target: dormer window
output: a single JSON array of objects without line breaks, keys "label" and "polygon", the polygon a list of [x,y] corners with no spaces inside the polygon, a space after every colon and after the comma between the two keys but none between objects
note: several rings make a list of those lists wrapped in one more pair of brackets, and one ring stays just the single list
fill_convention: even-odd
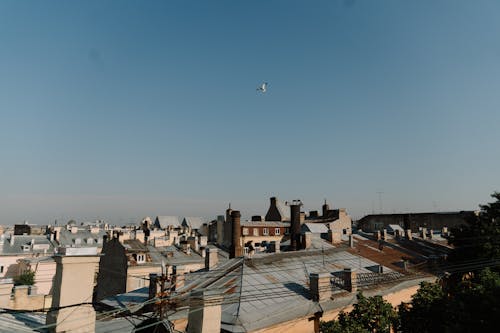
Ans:
[{"label": "dormer window", "polygon": [[74,240],[76,246],[77,245],[81,245],[82,241],[82,239],[81,238],[77,238]]},{"label": "dormer window", "polygon": [[94,244],[94,239],[92,238],[88,238],[87,240],[87,244],[90,245]]},{"label": "dormer window", "polygon": [[143,263],[147,260],[145,260],[145,255],[143,254],[137,254],[136,259],[137,263]]}]

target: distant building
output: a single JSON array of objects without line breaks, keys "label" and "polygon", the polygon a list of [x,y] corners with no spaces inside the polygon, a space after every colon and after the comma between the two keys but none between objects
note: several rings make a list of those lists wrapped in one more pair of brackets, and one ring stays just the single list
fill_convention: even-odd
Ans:
[{"label": "distant building", "polygon": [[0,278],[11,278],[17,276],[19,273],[19,265],[18,260],[26,258],[50,256],[54,254],[57,245],[49,236],[29,235],[8,235],[4,234],[0,236]]},{"label": "distant building", "polygon": [[360,229],[367,232],[372,232],[385,229],[390,225],[398,225],[406,230],[410,229],[414,232],[418,232],[419,228],[423,228],[440,230],[444,227],[455,227],[466,223],[467,219],[475,215],[474,211],[459,211],[457,212],[438,212],[416,213],[381,214],[374,214],[365,216],[357,222],[359,230]]},{"label": "distant building", "polygon": [[30,235],[31,233],[31,226],[27,224],[15,224],[14,227],[14,235]]},{"label": "distant building", "polygon": [[265,221],[259,222],[247,221],[241,223],[241,227],[242,243],[245,247],[245,253],[248,253],[250,246],[250,241],[252,246],[257,252],[264,251],[269,247],[267,246],[273,242],[277,245],[279,251],[279,245],[285,235],[289,235],[290,223],[288,222],[279,222]]},{"label": "distant building", "polygon": [[271,197],[270,200],[270,206],[265,216],[265,220],[268,221],[290,221],[290,210],[286,205],[279,201],[277,197]]}]

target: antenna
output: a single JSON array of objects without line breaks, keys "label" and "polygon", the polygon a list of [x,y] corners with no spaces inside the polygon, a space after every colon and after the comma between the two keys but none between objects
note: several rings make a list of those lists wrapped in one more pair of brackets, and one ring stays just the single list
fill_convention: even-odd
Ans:
[{"label": "antenna", "polygon": [[382,194],[385,192],[379,191],[375,192],[378,194],[379,204],[379,212],[381,215],[382,211]]}]

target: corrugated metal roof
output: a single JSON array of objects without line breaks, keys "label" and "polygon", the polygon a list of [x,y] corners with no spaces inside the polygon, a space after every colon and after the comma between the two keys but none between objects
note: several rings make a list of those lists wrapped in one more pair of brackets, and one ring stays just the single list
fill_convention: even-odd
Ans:
[{"label": "corrugated metal roof", "polygon": [[326,225],[317,223],[304,223],[303,225],[302,223],[301,229],[304,231],[309,231],[309,232],[322,234],[323,233],[328,233],[328,227],[327,229]]},{"label": "corrugated metal roof", "polygon": [[178,216],[157,216],[155,220],[155,225],[160,228],[164,229],[168,227],[169,226],[179,227],[182,225]]},{"label": "corrugated metal roof", "polygon": [[[0,312],[0,332],[4,332],[8,333],[15,332],[33,332],[35,328],[45,325],[46,316],[44,314],[22,313],[21,312],[17,313]],[[37,332],[44,332],[47,330],[41,330]]]},{"label": "corrugated metal roof", "polygon": [[182,225],[187,226],[188,226],[193,229],[200,229],[202,226],[204,222],[202,218],[200,217],[184,217],[182,224]]},{"label": "corrugated metal roof", "polygon": [[277,199],[276,206],[278,209],[282,218],[282,220],[290,220],[290,208],[280,201],[278,200]]},{"label": "corrugated metal roof", "polygon": [[[347,252],[329,249],[324,251],[308,251],[281,253],[245,261],[233,259],[223,266],[232,268],[224,274],[223,267],[217,267],[218,274],[211,272],[205,273],[213,278],[213,282],[207,281],[203,273],[195,274],[198,278],[186,284],[185,290],[202,288],[204,290],[218,290],[225,293],[225,302],[231,304],[223,304],[222,320],[226,325],[233,326],[234,329],[225,328],[231,331],[252,331],[257,330],[301,317],[311,315],[320,310],[319,305],[311,300],[309,294],[309,273],[316,272],[334,272],[341,271],[347,267],[355,269],[359,273],[372,273],[368,268],[378,264],[370,260]],[[344,293],[339,289],[334,289],[334,293]],[[385,272],[391,271],[388,267]],[[235,264],[239,267],[234,269]]]}]

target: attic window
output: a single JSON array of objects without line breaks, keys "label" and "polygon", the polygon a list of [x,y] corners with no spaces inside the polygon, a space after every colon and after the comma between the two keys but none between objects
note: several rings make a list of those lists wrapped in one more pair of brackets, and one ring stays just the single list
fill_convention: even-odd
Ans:
[{"label": "attic window", "polygon": [[29,251],[31,247],[28,245],[22,245],[22,250],[25,251]]}]

